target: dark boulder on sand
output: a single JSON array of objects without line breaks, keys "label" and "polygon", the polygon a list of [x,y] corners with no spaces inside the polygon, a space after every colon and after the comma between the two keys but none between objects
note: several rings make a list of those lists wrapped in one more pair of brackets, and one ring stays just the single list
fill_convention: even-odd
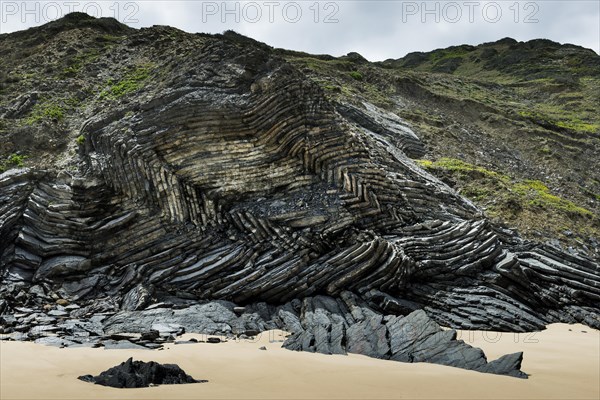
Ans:
[{"label": "dark boulder on sand", "polygon": [[174,364],[161,364],[153,362],[134,361],[131,357],[126,361],[101,373],[98,376],[86,375],[77,378],[83,381],[117,388],[137,388],[148,387],[152,385],[201,383],[208,382],[205,380],[197,380],[188,375],[178,366]]}]

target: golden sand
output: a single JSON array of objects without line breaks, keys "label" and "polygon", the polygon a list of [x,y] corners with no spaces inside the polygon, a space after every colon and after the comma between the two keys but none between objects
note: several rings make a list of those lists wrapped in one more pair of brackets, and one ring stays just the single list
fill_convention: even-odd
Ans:
[{"label": "golden sand", "polygon": [[[258,341],[169,345],[163,351],[90,349],[84,348],[62,349],[22,342],[0,342],[0,399],[276,399],[511,399],[600,399],[600,332],[581,325],[552,324],[546,331],[533,334],[500,334],[471,331],[460,331],[462,339],[484,350],[490,360],[507,353],[525,351],[522,369],[531,375],[528,380],[486,374],[430,364],[408,364],[379,360],[357,355],[336,356],[293,352],[280,348],[284,332],[276,331],[262,334]],[[196,379],[207,379],[210,383],[153,387],[141,389],[113,389],[76,380],[79,375],[98,373],[129,359],[177,364]],[[258,350],[260,346],[267,346],[267,351]]]}]

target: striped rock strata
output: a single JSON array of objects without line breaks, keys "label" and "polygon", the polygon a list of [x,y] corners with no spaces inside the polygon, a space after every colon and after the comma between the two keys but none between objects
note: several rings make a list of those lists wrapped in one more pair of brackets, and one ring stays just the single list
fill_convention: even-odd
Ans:
[{"label": "striped rock strata", "polygon": [[[599,328],[600,268],[593,260],[520,240],[516,234],[492,225],[477,207],[410,161],[424,153],[424,147],[406,122],[370,104],[330,104],[317,86],[262,46],[215,38],[206,38],[199,45],[192,72],[172,79],[168,87],[101,110],[80,127],[85,139],[78,172],[30,169],[10,170],[0,176],[0,266],[5,314],[20,305],[18,291],[38,284],[69,300],[82,302],[108,296],[125,309],[145,308],[155,291],[198,301],[227,300],[242,306],[262,302],[275,306],[320,295],[339,300],[343,293],[351,293],[372,310],[375,319],[346,323],[346,337],[368,337],[372,330],[383,329],[384,347],[394,343],[393,325],[403,316],[423,309],[436,323],[453,328],[523,331],[542,329],[549,322],[580,322]],[[345,339],[336,349],[382,356],[379,352]],[[315,349],[310,340],[292,340],[290,349]],[[309,337],[314,326],[306,321],[297,333]],[[147,293],[139,296],[135,293],[141,286]],[[394,359],[394,351],[385,351],[386,357]]]}]

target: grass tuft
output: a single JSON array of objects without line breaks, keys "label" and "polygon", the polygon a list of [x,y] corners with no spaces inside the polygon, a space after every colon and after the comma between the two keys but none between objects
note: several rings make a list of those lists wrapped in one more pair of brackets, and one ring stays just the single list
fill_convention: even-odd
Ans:
[{"label": "grass tuft", "polygon": [[100,97],[102,99],[107,99],[116,100],[128,94],[139,90],[145,86],[145,82],[150,76],[151,70],[150,66],[140,66],[126,74],[121,81],[115,82],[109,80],[107,88],[101,92]]},{"label": "grass tuft", "polygon": [[25,161],[28,157],[25,155],[15,154],[11,154],[4,160],[0,162],[0,174],[10,169],[15,168],[23,168],[25,164]]}]

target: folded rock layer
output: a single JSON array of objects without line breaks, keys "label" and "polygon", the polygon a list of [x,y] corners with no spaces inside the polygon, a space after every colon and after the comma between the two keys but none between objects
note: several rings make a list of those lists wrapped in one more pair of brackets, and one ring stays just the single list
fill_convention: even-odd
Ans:
[{"label": "folded rock layer", "polygon": [[[487,372],[517,370],[522,356],[514,355],[488,364],[479,352],[456,343],[452,331],[442,332],[420,309],[439,324],[453,328],[522,331],[542,329],[549,322],[581,322],[600,329],[600,267],[593,260],[522,240],[515,233],[495,226],[472,203],[417,166],[410,158],[421,156],[426,149],[405,121],[371,104],[331,104],[320,88],[265,46],[237,36],[188,36],[181,64],[160,72],[161,80],[138,89],[129,101],[110,101],[82,124],[79,132],[86,141],[78,153],[78,170],[32,169],[10,170],[0,175],[0,261],[5,313],[19,305],[19,290],[36,285],[46,286],[66,299],[83,301],[108,296],[125,310],[142,309],[151,302],[153,291],[201,301],[228,300],[244,306],[263,301],[276,306],[320,295],[339,300],[343,293],[351,293],[377,313],[350,325],[334,313],[327,326],[312,322],[317,315],[305,309],[301,323],[312,327],[297,328],[288,348],[336,353],[347,351],[403,361],[429,361],[454,366],[456,359],[467,359],[469,368]],[[160,59],[161,43],[147,40],[162,32],[159,26],[148,31],[122,31],[135,52]],[[413,341],[393,327],[407,323],[407,317],[425,331]]]}]

